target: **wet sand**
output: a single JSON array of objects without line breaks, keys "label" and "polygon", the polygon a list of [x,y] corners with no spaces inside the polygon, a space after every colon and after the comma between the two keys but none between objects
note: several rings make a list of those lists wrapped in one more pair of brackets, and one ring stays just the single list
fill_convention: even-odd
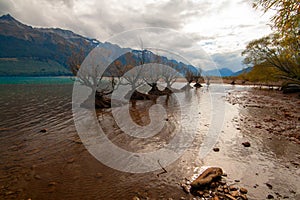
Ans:
[{"label": "wet sand", "polygon": [[[250,111],[258,107],[243,106],[250,88],[226,85],[224,91],[219,89],[219,85],[212,85],[209,89],[203,88],[180,94],[180,98],[186,99],[187,107],[192,108],[190,125],[182,131],[188,132],[193,131],[197,133],[191,145],[179,159],[165,168],[168,172],[158,176],[163,170],[139,174],[120,172],[104,165],[93,157],[86,149],[77,134],[72,117],[71,102],[71,95],[72,87],[66,86],[28,86],[11,86],[2,90],[1,104],[0,141],[0,199],[130,199],[137,197],[141,199],[200,199],[184,192],[180,185],[186,178],[190,180],[198,174],[201,166],[219,166],[228,174],[227,181],[248,189],[248,199],[265,199],[269,193],[279,200],[285,197],[292,199],[299,199],[300,188],[298,182],[300,173],[298,164],[300,160],[300,148],[298,143],[277,135],[284,133],[297,133],[299,126],[289,132],[267,134],[263,133],[264,128],[255,128],[256,123],[261,122],[267,123],[264,115],[251,115],[258,114],[258,110]],[[155,150],[169,141],[172,136],[168,131],[172,132],[175,121],[171,112],[165,128],[162,133],[148,140],[135,139],[122,134],[111,118],[110,110],[106,112],[101,111],[97,114],[99,122],[104,128],[108,137],[113,142],[128,150],[143,151]],[[199,158],[199,149],[201,149],[212,123],[212,113],[209,104],[213,96],[218,105],[224,106],[225,112],[222,130],[217,133],[215,147],[221,148],[219,152],[215,152],[211,149],[204,158]],[[131,110],[131,114],[137,123],[142,125],[148,122],[146,103],[138,104],[136,108]],[[299,112],[299,107],[292,103],[290,107],[286,107],[295,120]],[[267,95],[257,94],[257,102],[270,101]],[[241,144],[246,141],[250,142],[252,147],[246,148]],[[272,98],[280,104],[281,95],[277,94],[276,98]],[[43,127],[47,129],[46,133],[39,132]],[[292,119],[287,125],[293,127]],[[265,184],[272,184],[272,190]],[[157,102],[166,102],[164,98]],[[288,120],[279,117],[283,122]]]},{"label": "wet sand", "polygon": [[250,132],[256,132],[256,134],[269,135],[271,140],[272,135],[283,136],[294,142],[300,144],[300,98],[299,93],[293,94],[284,94],[280,91],[256,88],[250,91],[241,91],[229,93],[227,99],[230,103],[234,105],[236,104],[240,105],[241,114],[241,120],[240,124],[243,130]]}]

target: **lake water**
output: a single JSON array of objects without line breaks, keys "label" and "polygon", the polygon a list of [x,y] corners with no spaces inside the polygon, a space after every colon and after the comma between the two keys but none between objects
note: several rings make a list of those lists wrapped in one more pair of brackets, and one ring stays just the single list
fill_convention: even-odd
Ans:
[{"label": "lake water", "polygon": [[[74,124],[72,110],[72,94],[73,86],[68,78],[59,79],[51,78],[44,82],[45,78],[31,78],[25,80],[17,77],[11,85],[12,78],[1,78],[0,96],[0,199],[133,199],[136,195],[143,199],[179,199],[183,197],[187,199],[194,198],[189,194],[185,194],[180,187],[180,183],[198,173],[201,166],[220,166],[228,175],[228,181],[240,180],[239,186],[247,187],[249,199],[264,199],[269,194],[279,192],[282,196],[286,195],[293,199],[299,198],[299,168],[286,168],[285,159],[294,159],[300,151],[299,146],[283,139],[276,139],[270,140],[254,134],[244,133],[236,129],[236,122],[239,118],[239,108],[226,102],[225,97],[228,92],[238,90],[247,91],[251,87],[241,87],[237,86],[212,84],[209,88],[193,89],[188,92],[179,93],[176,98],[182,99],[185,103],[183,109],[190,111],[183,118],[188,120],[183,124],[176,124],[176,103],[165,104],[167,97],[161,97],[156,101],[167,109],[168,118],[162,131],[148,140],[130,137],[123,133],[115,122],[110,110],[97,111],[97,118],[100,125],[107,136],[113,143],[129,151],[145,152],[158,150],[173,138],[172,131],[182,125],[181,134],[195,133],[194,138],[187,149],[180,158],[173,163],[165,167],[168,172],[157,176],[163,171],[160,169],[146,173],[130,173],[118,171],[103,164],[93,157],[81,142]],[[212,116],[219,113],[213,110],[211,104],[214,100],[215,109],[224,109],[224,114],[221,118],[221,130],[214,135],[213,141],[222,150],[217,153],[211,150],[203,157],[199,157],[199,150],[203,149],[202,144],[210,144],[205,142],[210,129],[214,131]],[[147,101],[137,103],[136,107],[130,107],[130,113],[134,121],[142,126],[149,123],[148,109],[152,106],[154,102]],[[243,140],[251,142],[251,148],[246,149],[240,144]],[[272,183],[274,191],[268,189],[265,183]],[[53,79],[65,84],[54,84]],[[43,129],[47,129],[46,134],[39,131]]]},{"label": "lake water", "polygon": [[73,80],[72,77],[0,77],[0,85],[3,84],[56,84],[54,85],[61,84],[73,84]]}]

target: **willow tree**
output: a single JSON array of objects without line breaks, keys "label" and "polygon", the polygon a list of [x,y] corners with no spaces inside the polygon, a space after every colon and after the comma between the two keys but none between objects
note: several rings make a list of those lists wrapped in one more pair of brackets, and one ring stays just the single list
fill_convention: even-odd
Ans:
[{"label": "willow tree", "polygon": [[271,17],[271,26],[274,32],[270,35],[250,42],[242,53],[245,56],[244,63],[261,66],[263,64],[269,65],[279,70],[279,76],[284,79],[286,84],[294,83],[295,84],[300,84],[300,7],[299,0],[256,0],[254,4],[254,8],[261,9],[265,12],[272,10],[277,13]]},{"label": "willow tree", "polygon": [[255,40],[249,43],[246,48],[242,53],[243,56],[245,56],[244,63],[247,64],[260,65],[264,63],[272,66],[278,69],[281,73],[277,75],[290,82],[300,83],[300,75],[299,54],[291,52],[289,46],[285,44],[281,37],[277,34],[271,34],[271,35]]},{"label": "willow tree", "polygon": [[274,30],[284,36],[288,34],[292,34],[297,35],[299,36],[300,22],[300,5],[299,0],[255,0],[253,6],[254,8],[258,9],[262,9],[265,13],[271,10],[276,12],[276,14],[270,18],[272,23],[271,25]]},{"label": "willow tree", "polygon": [[87,106],[93,105],[97,108],[111,108],[111,100],[109,96],[113,93],[117,84],[115,77],[108,71],[102,74],[102,67],[104,66],[101,55],[109,57],[108,56],[112,53],[105,49],[98,49],[101,53],[94,51],[88,54],[88,58],[84,67],[81,66],[85,58],[86,54],[83,50],[73,51],[71,55],[68,59],[68,64],[73,74],[77,77],[77,81],[83,85],[91,89],[91,93],[83,104]]},{"label": "willow tree", "polygon": [[179,73],[176,71],[175,66],[175,65],[171,63],[167,65],[169,66],[163,66],[162,70],[161,77],[164,81],[166,84],[166,88],[164,90],[165,93],[169,94],[173,93],[174,89],[172,86],[176,81],[179,76]]},{"label": "willow tree", "polygon": [[197,70],[197,71],[194,76],[194,80],[196,83],[195,82],[194,87],[198,88],[202,87],[201,82],[204,82],[204,79],[202,75],[202,69],[199,67]]}]

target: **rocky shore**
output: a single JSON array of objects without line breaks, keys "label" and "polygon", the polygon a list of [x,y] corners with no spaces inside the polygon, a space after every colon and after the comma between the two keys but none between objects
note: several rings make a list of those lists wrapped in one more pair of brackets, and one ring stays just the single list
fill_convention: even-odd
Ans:
[{"label": "rocky shore", "polygon": [[241,109],[241,114],[240,118],[239,127],[246,131],[250,132],[254,132],[257,134],[269,134],[269,139],[272,139],[272,135],[276,135],[286,137],[290,140],[296,143],[300,144],[300,101],[299,94],[283,94],[280,91],[268,90],[253,89],[248,91],[235,91],[227,95],[226,100],[234,105],[238,104]]},{"label": "rocky shore", "polygon": [[247,195],[248,191],[246,188],[240,187],[240,188],[235,184],[228,184],[226,181],[227,174],[222,172],[224,171],[218,167],[203,167],[203,172],[194,180],[192,182],[188,181],[181,184],[182,189],[187,193],[190,193],[195,196],[206,199],[219,200],[246,200],[248,199]]}]

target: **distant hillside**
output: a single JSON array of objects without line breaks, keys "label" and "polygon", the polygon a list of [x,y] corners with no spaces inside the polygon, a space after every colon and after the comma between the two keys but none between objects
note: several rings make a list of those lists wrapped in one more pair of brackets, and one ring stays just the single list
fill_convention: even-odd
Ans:
[{"label": "distant hillside", "polygon": [[[179,62],[175,60],[168,59],[167,57],[161,56],[155,54],[150,51],[146,50],[140,51],[142,50],[133,50],[131,51],[126,53],[122,55],[118,58],[109,66],[107,72],[106,70],[107,75],[120,76],[127,72],[126,70],[130,70],[132,67],[141,65],[141,63],[145,64],[154,63],[158,63],[164,65],[169,66],[176,70],[177,72],[182,74],[183,75],[188,71],[189,71],[194,74],[196,74],[200,71],[198,69],[191,65],[187,65],[181,62]],[[117,69],[120,68],[127,69],[120,74],[120,70]],[[118,62],[119,67],[116,67],[116,66]]]},{"label": "distant hillside", "polygon": [[[68,75],[72,75],[67,64],[68,59],[74,51],[78,51],[82,49],[86,55],[94,48],[97,46],[107,49],[114,52],[125,52],[122,48],[117,45],[109,43],[102,43],[95,39],[86,38],[71,31],[57,28],[35,28],[21,23],[8,14],[0,17],[0,76],[47,76]],[[145,63],[150,63],[159,60],[163,63],[173,67],[183,74],[186,69],[196,73],[197,69],[194,67],[174,60],[170,60],[165,57],[156,55],[149,51],[145,51]],[[129,57],[131,60],[126,59],[126,55],[121,56],[119,59],[124,66],[129,63],[140,65],[140,59],[142,51],[132,50]]]},{"label": "distant hillside", "polygon": [[248,67],[244,69],[243,69],[232,74],[231,76],[238,76],[243,73],[247,73],[251,71],[253,68],[254,67]]},{"label": "distant hillside", "polygon": [[230,76],[234,73],[229,69],[227,68],[223,68],[221,69],[217,69],[205,71],[203,74],[206,76],[214,76],[223,77]]},{"label": "distant hillside", "polygon": [[67,59],[71,54],[72,51],[77,51],[82,48],[86,54],[100,43],[100,42],[94,39],[90,39],[76,34],[71,31],[54,28],[34,28],[21,23],[8,14],[0,17],[0,76],[9,75],[67,75],[71,74],[67,66]]}]

